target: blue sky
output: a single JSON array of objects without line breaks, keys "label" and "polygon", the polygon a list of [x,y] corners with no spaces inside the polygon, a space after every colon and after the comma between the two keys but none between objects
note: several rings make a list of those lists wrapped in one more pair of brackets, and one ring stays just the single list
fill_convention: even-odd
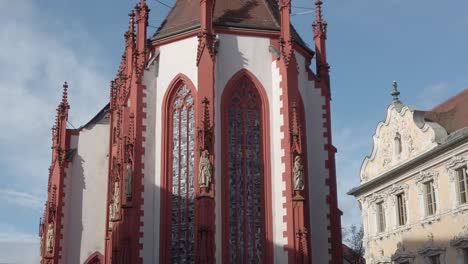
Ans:
[{"label": "blue sky", "polygon": [[[76,128],[95,114],[108,100],[109,82],[115,75],[123,49],[123,34],[127,28],[127,14],[137,0],[83,0],[79,1],[63,0],[22,0],[10,1],[2,0],[0,4],[0,120],[0,211],[0,262],[17,263],[36,263],[38,256],[37,228],[46,194],[47,174],[50,158],[50,129],[53,124],[56,106],[60,99],[61,84],[66,80],[70,82],[71,122]],[[344,211],[343,221],[345,225],[360,222],[360,212],[354,199],[344,193],[359,182],[359,169],[363,159],[371,150],[371,138],[377,123],[385,117],[386,106],[391,102],[390,92],[392,80],[398,80],[404,103],[423,109],[430,108],[468,86],[468,0],[439,1],[433,0],[325,0],[324,15],[329,22],[328,51],[331,73],[333,99],[332,110],[334,144],[338,147],[337,166],[340,208]],[[293,23],[306,41],[311,44],[313,14],[293,15]],[[147,0],[151,9],[149,25],[157,27],[169,9],[153,0]],[[292,0],[295,6],[313,7],[313,0]],[[293,9],[293,14],[308,11],[304,9]],[[163,0],[171,6],[175,0]]]}]

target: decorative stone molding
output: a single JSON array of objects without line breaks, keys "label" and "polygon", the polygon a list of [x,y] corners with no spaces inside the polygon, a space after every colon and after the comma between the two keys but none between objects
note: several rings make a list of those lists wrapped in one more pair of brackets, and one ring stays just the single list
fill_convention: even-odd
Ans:
[{"label": "decorative stone molding", "polygon": [[432,263],[430,259],[430,258],[435,256],[439,256],[440,262],[442,264],[446,264],[445,257],[446,252],[446,248],[434,242],[434,237],[432,233],[430,233],[428,237],[428,241],[418,250],[418,254],[422,256],[423,258],[424,264],[430,264]]},{"label": "decorative stone molding", "polygon": [[[387,193],[390,203],[392,216],[389,222],[391,228],[393,228],[392,233],[395,234],[410,230],[410,225],[407,224],[410,222],[410,214],[408,213],[409,203],[408,205],[409,189],[409,185],[403,183],[401,184],[395,184],[391,186]],[[403,193],[405,197],[406,217],[406,224],[401,226],[399,224],[399,218],[398,205],[397,196]]]},{"label": "decorative stone molding", "polygon": [[468,161],[468,160],[466,157],[458,156],[454,156],[447,164],[446,166],[447,170],[454,170],[463,166],[467,165]]},{"label": "decorative stone molding", "polygon": [[379,203],[380,202],[384,202],[387,197],[387,194],[384,192],[380,192],[382,193],[374,193],[370,196],[368,196],[366,200],[367,204],[368,207],[373,206],[374,211],[375,209],[375,204]]},{"label": "decorative stone molding", "polygon": [[418,184],[421,183],[425,183],[431,180],[434,180],[434,187],[437,183],[438,176],[438,172],[436,171],[430,170],[428,171],[423,171],[418,174],[415,178],[415,182]]},{"label": "decorative stone molding", "polygon": [[460,196],[457,176],[457,170],[465,166],[468,166],[468,160],[466,157],[458,156],[454,156],[445,166],[447,170],[449,177],[450,198],[452,207],[452,213],[455,215],[468,211],[468,203],[460,204]]},{"label": "decorative stone molding", "polygon": [[[367,206],[370,210],[370,214],[368,213],[370,217],[369,225],[368,230],[372,237],[372,240],[382,240],[382,239],[390,236],[388,222],[388,207],[387,196],[388,196],[387,192],[381,192],[379,193],[375,193],[370,196],[366,199]],[[377,204],[383,203],[384,216],[385,218],[385,230],[381,232],[378,231],[378,217]]]},{"label": "decorative stone molding", "polygon": [[[423,171],[418,174],[415,178],[415,183],[416,181],[418,191],[419,209],[421,217],[421,225],[424,226],[440,220],[440,206],[438,176],[438,172],[433,170]],[[433,185],[435,194],[436,212],[434,214],[430,215],[427,214],[427,209],[425,191],[424,184],[430,181],[433,181]]]},{"label": "decorative stone molding", "polygon": [[409,187],[408,185],[403,183],[404,184],[396,184],[392,185],[390,189],[387,191],[388,195],[392,195],[395,196],[401,193],[405,193],[406,196],[408,193]]},{"label": "decorative stone molding", "polygon": [[393,255],[391,256],[391,260],[395,263],[397,264],[402,263],[412,264],[414,263],[415,255],[411,252],[407,250],[406,249],[404,245],[400,241],[397,245],[397,249]]}]

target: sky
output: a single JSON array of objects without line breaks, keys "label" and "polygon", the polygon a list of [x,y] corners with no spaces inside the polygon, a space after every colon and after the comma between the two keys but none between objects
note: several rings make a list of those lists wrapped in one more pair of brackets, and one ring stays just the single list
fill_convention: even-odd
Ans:
[{"label": "sky", "polygon": [[[0,263],[38,263],[38,225],[46,198],[46,190],[51,151],[51,128],[54,122],[56,107],[61,97],[62,82],[69,81],[70,123],[75,127],[82,125],[108,102],[110,80],[114,78],[124,47],[123,35],[128,25],[128,13],[137,0],[40,0],[0,0],[0,99],[0,212]],[[359,172],[363,159],[372,151],[372,136],[378,123],[385,119],[386,108],[391,101],[392,80],[398,81],[402,101],[423,110],[431,108],[468,86],[468,0],[437,1],[433,0],[324,0],[324,16],[329,25],[327,45],[329,62],[331,66],[333,142],[337,149],[337,168],[339,205],[344,213],[342,220],[344,226],[360,223],[360,211],[354,198],[346,195],[348,190],[359,184]],[[307,43],[312,47],[312,31],[313,13],[302,14],[310,9],[293,8],[293,24]],[[150,34],[161,23],[169,9],[153,0],[147,0],[150,9]],[[313,7],[313,0],[292,0],[293,7]],[[175,0],[160,0],[171,6]]]}]

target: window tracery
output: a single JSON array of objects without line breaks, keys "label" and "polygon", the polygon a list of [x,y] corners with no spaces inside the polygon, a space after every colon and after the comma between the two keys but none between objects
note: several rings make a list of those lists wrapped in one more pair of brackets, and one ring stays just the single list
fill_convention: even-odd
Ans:
[{"label": "window tracery", "polygon": [[224,110],[227,123],[227,158],[227,173],[224,180],[228,182],[228,222],[224,224],[228,224],[229,250],[229,263],[262,263],[264,259],[264,210],[262,206],[263,202],[263,171],[261,163],[262,158],[261,115],[261,103],[259,95],[254,86],[248,79],[244,78],[239,83],[229,100]]},{"label": "window tracery", "polygon": [[195,258],[194,253],[194,213],[195,209],[194,198],[195,191],[194,182],[194,162],[195,154],[194,139],[195,133],[194,98],[190,91],[186,85],[182,85],[177,91],[170,107],[171,122],[170,133],[170,168],[171,177],[169,181],[171,193],[170,205],[171,209],[170,245],[171,259],[171,263],[194,263]]}]

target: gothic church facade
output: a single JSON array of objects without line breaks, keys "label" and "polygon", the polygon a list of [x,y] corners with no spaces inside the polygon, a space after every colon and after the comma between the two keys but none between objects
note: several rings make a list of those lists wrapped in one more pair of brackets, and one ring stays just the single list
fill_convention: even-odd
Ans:
[{"label": "gothic church facade", "polygon": [[[336,150],[331,141],[330,80],[326,52],[326,22],[322,19],[321,0],[316,0],[316,16],[313,26],[314,51],[308,47],[290,23],[291,0],[248,0],[178,0],[153,37],[147,38],[149,10],[145,1],[141,0],[130,13],[129,26],[125,36],[125,49],[116,78],[111,82],[109,103],[90,121],[78,129],[66,128],[69,108],[66,83],[53,132],[52,162],[49,175],[48,198],[40,227],[42,263],[341,263],[341,228],[336,189],[335,160]],[[316,62],[313,71],[310,65],[314,57]]]}]

